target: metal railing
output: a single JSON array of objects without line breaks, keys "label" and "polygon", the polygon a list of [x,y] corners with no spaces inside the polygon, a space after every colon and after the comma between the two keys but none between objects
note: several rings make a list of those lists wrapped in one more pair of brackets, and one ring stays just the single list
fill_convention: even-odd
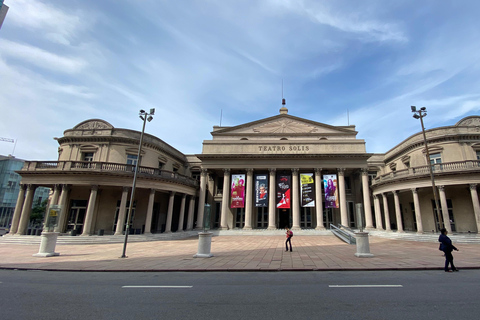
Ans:
[{"label": "metal railing", "polygon": [[[379,183],[393,180],[398,179],[410,177],[428,176],[430,172],[429,171],[429,165],[414,167],[402,170],[392,172],[379,176],[372,180],[372,185],[379,184]],[[434,173],[437,174],[445,173],[460,172],[472,170],[480,170],[480,160],[468,160],[464,161],[443,163],[440,163],[431,165]]]},{"label": "metal railing", "polygon": [[338,223],[338,227],[333,224],[330,224],[330,229],[332,233],[345,242],[349,244],[356,244],[356,239],[353,230]]},{"label": "metal railing", "polygon": [[[135,165],[127,164],[105,162],[83,161],[26,161],[21,171],[45,171],[49,170],[60,171],[74,171],[91,172],[134,173]],[[158,177],[177,182],[193,186],[198,186],[198,182],[196,179],[171,171],[148,167],[138,166],[138,174],[141,176],[145,176]]]}]

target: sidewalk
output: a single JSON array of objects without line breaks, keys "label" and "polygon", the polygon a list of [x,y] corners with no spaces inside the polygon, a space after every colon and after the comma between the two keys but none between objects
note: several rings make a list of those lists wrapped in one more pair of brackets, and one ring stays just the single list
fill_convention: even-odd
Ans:
[{"label": "sidewalk", "polygon": [[[121,258],[123,243],[73,245],[69,244],[57,244],[56,251],[61,254],[55,257],[41,258],[31,256],[39,251],[39,246],[35,244],[20,244],[0,243],[0,269],[24,269],[62,271],[318,271],[359,270],[424,270],[428,269],[443,270],[444,258],[438,248],[438,243],[431,243],[388,239],[370,236],[370,252],[375,256],[370,258],[359,258],[355,256],[356,246],[347,244],[332,235],[306,236],[295,236],[292,240],[293,252],[285,252],[284,236],[234,236],[222,235],[212,237],[211,253],[215,256],[211,258],[192,258],[198,247],[198,238],[192,237],[181,240],[167,240],[127,243],[127,258]],[[459,269],[480,269],[480,244],[456,244],[460,251],[454,252],[455,264]]]}]

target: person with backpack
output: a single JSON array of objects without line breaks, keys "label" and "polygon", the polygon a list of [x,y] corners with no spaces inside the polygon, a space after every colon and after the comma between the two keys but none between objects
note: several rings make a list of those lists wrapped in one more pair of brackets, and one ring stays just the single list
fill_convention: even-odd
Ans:
[{"label": "person with backpack", "polygon": [[[458,272],[458,269],[454,266],[453,262],[453,258],[452,251],[454,250],[458,251],[458,249],[453,245],[451,240],[447,235],[448,231],[444,228],[443,228],[439,231],[441,231],[441,235],[440,235],[438,240],[440,244],[439,250],[443,251],[445,254],[445,266],[444,268],[445,272],[451,272],[453,271]],[[449,270],[449,263],[451,267],[451,270]]]},{"label": "person with backpack", "polygon": [[292,252],[292,248],[291,239],[293,237],[293,233],[287,226],[286,231],[287,229],[286,234],[286,243],[285,241],[286,249],[286,253],[288,250],[288,243],[290,246],[290,252]]}]

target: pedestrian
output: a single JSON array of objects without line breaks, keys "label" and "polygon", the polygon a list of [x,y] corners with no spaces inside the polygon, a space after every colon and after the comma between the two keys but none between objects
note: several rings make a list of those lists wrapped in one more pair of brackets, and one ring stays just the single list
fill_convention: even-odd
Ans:
[{"label": "pedestrian", "polygon": [[287,226],[286,231],[287,229],[286,234],[286,243],[285,241],[286,249],[286,253],[288,250],[288,243],[290,246],[290,252],[292,252],[292,248],[291,239],[293,237],[293,233]]},{"label": "pedestrian", "polygon": [[[459,270],[454,266],[453,259],[452,251],[454,250],[459,251],[452,243],[451,239],[447,236],[448,232],[445,228],[443,228],[439,231],[441,231],[441,235],[440,235],[438,240],[440,244],[439,250],[443,251],[445,254],[445,266],[444,268],[445,272],[458,272]],[[451,270],[449,270],[449,265],[451,266]]]}]

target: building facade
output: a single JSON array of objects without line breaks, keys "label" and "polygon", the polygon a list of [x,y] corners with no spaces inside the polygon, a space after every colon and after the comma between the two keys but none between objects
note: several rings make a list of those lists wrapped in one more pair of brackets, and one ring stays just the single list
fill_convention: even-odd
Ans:
[{"label": "building facade", "polygon": [[470,116],[461,120],[453,126],[435,128],[426,131],[426,138],[430,157],[429,161],[432,166],[435,184],[438,190],[437,202],[432,187],[432,183],[424,140],[421,132],[411,136],[390,150],[381,157],[382,164],[378,169],[378,175],[372,182],[371,188],[374,201],[376,228],[390,230],[395,229],[401,232],[405,230],[416,231],[420,233],[436,231],[442,223],[449,232],[466,232],[477,233],[480,229],[480,208],[477,187],[480,181],[480,116]]},{"label": "building facade", "polygon": [[[364,140],[358,139],[355,126],[333,126],[289,115],[287,108],[282,107],[276,116],[231,127],[213,127],[212,139],[204,141],[201,155],[185,155],[156,137],[145,134],[141,157],[137,159],[140,132],[115,128],[107,122],[97,119],[87,120],[64,132],[64,137],[58,138],[59,152],[58,161],[30,161],[19,171],[22,176],[22,185],[12,224],[12,233],[24,234],[29,204],[34,189],[37,185],[54,189],[50,204],[60,206],[58,232],[86,235],[101,234],[122,235],[128,214],[129,200],[135,164],[140,161],[132,215],[133,232],[146,234],[208,228],[227,230],[232,229],[309,229],[324,230],[332,224],[355,228],[361,225],[368,229],[424,232],[436,229],[435,222],[436,210],[421,132],[412,136],[383,155],[367,153]],[[476,186],[480,177],[477,155],[480,150],[480,117],[466,117],[454,126],[427,130],[428,145],[439,191],[439,216],[450,230],[458,232],[479,232],[480,208]],[[363,211],[360,219],[356,213],[358,204],[362,205]]]}]

